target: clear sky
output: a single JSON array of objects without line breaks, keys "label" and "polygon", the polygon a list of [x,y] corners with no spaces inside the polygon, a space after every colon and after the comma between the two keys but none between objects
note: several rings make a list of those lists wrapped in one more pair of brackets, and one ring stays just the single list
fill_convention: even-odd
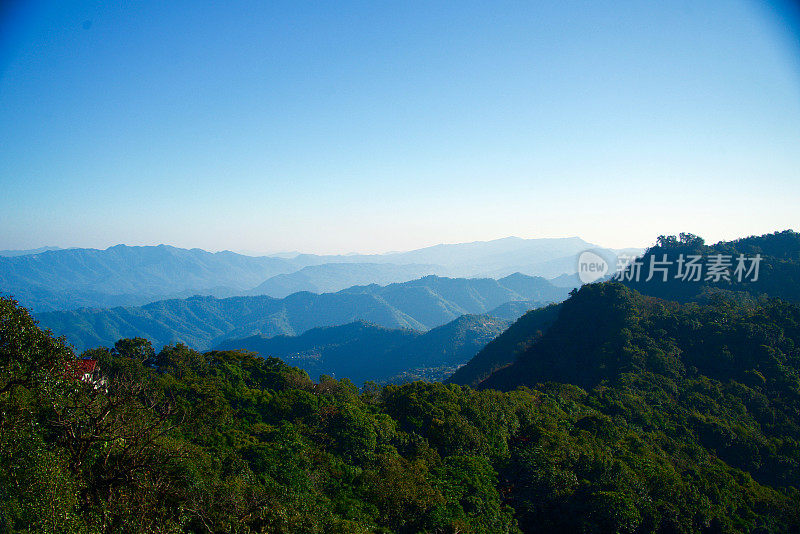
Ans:
[{"label": "clear sky", "polygon": [[800,226],[800,48],[796,22],[785,5],[753,1],[557,1],[509,2],[162,2],[18,2],[0,10],[0,250],[48,245],[100,247],[123,243],[256,251],[373,252],[509,236],[540,237],[578,236],[601,245],[620,247],[650,245],[658,234],[691,231],[712,241]]}]

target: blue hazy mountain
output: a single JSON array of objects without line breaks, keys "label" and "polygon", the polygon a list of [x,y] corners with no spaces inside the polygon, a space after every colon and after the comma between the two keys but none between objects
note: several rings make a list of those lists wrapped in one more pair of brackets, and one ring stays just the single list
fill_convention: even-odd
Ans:
[{"label": "blue hazy mountain", "polygon": [[357,286],[334,293],[319,294],[300,292],[281,299],[265,296],[234,297],[221,299],[210,297],[165,300],[138,307],[120,307],[105,309],[85,309],[40,313],[36,314],[42,325],[63,336],[79,350],[96,346],[110,346],[120,338],[141,336],[150,339],[157,347],[176,342],[182,342],[196,349],[205,350],[228,338],[238,338],[261,334],[270,337],[282,334],[297,335],[315,327],[340,325],[358,321],[365,321],[389,328],[405,328],[424,331],[442,325],[466,314],[484,314],[508,302],[525,301],[526,308],[562,300],[569,294],[567,288],[556,288],[541,278],[518,275],[499,280],[489,279],[455,279],[429,276],[413,281],[382,286],[375,285]]},{"label": "blue hazy mountain", "polygon": [[548,239],[505,238],[492,241],[438,245],[408,252],[364,255],[312,255],[248,256],[227,251],[214,253],[198,249],[183,249],[164,245],[135,247],[119,245],[105,249],[77,249],[10,251],[15,256],[0,256],[0,293],[13,296],[23,305],[36,312],[77,309],[83,307],[137,306],[156,301],[198,295],[221,297],[264,294],[281,298],[298,291],[321,293],[339,290],[354,285],[385,284],[411,280],[427,274],[463,277],[500,278],[515,272],[536,276],[554,277],[576,272],[578,254],[585,250],[598,248],[578,238]]},{"label": "blue hazy mountain", "polygon": [[37,254],[50,251],[57,250],[63,250],[59,247],[51,246],[46,246],[33,249],[11,250],[0,250],[0,257],[13,257]]},{"label": "blue hazy mountain", "polygon": [[327,263],[305,267],[295,272],[273,276],[246,293],[253,295],[266,295],[281,298],[300,291],[307,291],[318,293],[335,292],[352,286],[373,284],[384,285],[412,280],[428,275],[447,275],[447,269],[438,266],[414,264],[402,265],[383,263]]},{"label": "blue hazy mountain", "polygon": [[359,385],[368,380],[382,382],[398,375],[416,375],[438,373],[442,378],[468,360],[506,328],[509,322],[486,316],[465,315],[425,333],[408,329],[391,329],[361,321],[339,326],[314,328],[298,336],[277,336],[269,338],[261,335],[225,340],[217,346],[217,350],[244,350],[256,352],[264,357],[274,356],[303,369],[316,380],[322,374],[339,378],[348,378]]},{"label": "blue hazy mountain", "polygon": [[[375,255],[362,255],[358,254],[333,256],[297,255],[292,260],[310,265],[335,262],[340,263],[368,263],[421,264],[436,265],[446,268],[452,276],[467,277],[477,276],[498,278],[517,272],[536,276],[555,277],[565,273],[574,273],[577,269],[577,256],[585,250],[601,248],[578,237],[561,238],[527,239],[515,237],[508,237],[496,240],[454,244],[441,244],[406,252],[400,252]],[[641,249],[625,249],[626,252],[641,253]]]},{"label": "blue hazy mountain", "polygon": [[0,257],[0,287],[5,294],[11,294],[24,305],[36,311],[116,304],[141,304],[165,297],[184,296],[200,293],[225,296],[246,290],[277,274],[294,271],[298,268],[289,260],[267,257],[253,258],[228,252],[211,253],[198,249],[187,250],[163,245],[151,247],[133,247],[118,245],[104,250],[90,249],[66,249],[13,257]]},{"label": "blue hazy mountain", "polygon": [[540,307],[542,303],[539,301],[530,299],[532,300],[511,301],[503,304],[489,311],[486,315],[511,322],[515,321],[518,319],[530,310]]},{"label": "blue hazy mountain", "polygon": [[577,273],[573,273],[569,274],[565,273],[555,277],[549,279],[550,283],[558,287],[579,288],[582,284],[582,283]]}]

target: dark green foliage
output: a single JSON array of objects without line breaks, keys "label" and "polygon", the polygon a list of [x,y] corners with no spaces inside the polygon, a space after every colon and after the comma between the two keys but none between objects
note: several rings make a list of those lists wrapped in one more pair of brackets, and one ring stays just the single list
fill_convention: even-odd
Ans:
[{"label": "dark green foliage", "polygon": [[[586,285],[562,306],[558,319],[537,342],[521,353],[516,362],[487,378],[480,387],[506,389],[555,382],[579,385],[586,389],[564,404],[574,423],[550,443],[544,441],[543,422],[532,427],[520,459],[526,463],[531,441],[542,454],[530,468],[517,464],[511,471],[516,478],[528,468],[535,485],[544,484],[542,491],[554,491],[551,479],[539,479],[550,469],[563,469],[563,463],[553,459],[571,440],[591,438],[593,449],[621,464],[633,478],[612,485],[613,495],[603,485],[582,490],[578,481],[592,477],[583,470],[581,457],[569,459],[570,471],[576,475],[570,495],[584,503],[624,500],[641,513],[646,503],[655,503],[654,491],[641,476],[642,461],[651,455],[647,469],[662,464],[673,481],[659,491],[672,487],[659,506],[679,516],[703,506],[700,518],[684,519],[678,531],[697,529],[716,523],[722,531],[746,530],[762,524],[754,519],[762,508],[788,511],[791,506],[774,492],[757,488],[757,484],[780,489],[789,499],[796,499],[800,470],[799,462],[800,412],[800,307],[776,299],[755,303],[715,296],[706,305],[672,303],[643,296],[616,283]],[[668,473],[689,463],[702,484],[714,484],[717,495],[707,505],[687,496],[687,472]],[[556,511],[540,508],[533,496],[514,508],[520,513],[530,506],[531,522],[538,523],[541,513],[551,517]],[[754,516],[750,518],[722,497],[728,491],[746,491],[740,497]],[[639,524],[663,521],[661,510],[650,511],[639,519]],[[563,397],[563,389],[550,385],[538,386]],[[597,526],[600,532],[611,528],[605,515]],[[565,517],[562,523],[553,523],[552,528],[573,528]],[[631,485],[641,488],[623,499]],[[633,521],[636,516],[623,512],[620,517]],[[623,532],[628,528],[620,523],[612,528]],[[706,488],[694,488],[693,492],[703,494]],[[558,506],[574,507],[568,500]],[[597,462],[597,455],[585,461]]]},{"label": "dark green foliage", "polygon": [[63,368],[66,361],[72,358],[71,352],[61,339],[55,339],[46,331],[40,330],[27,311],[11,299],[0,298],[0,393],[12,392],[16,387],[23,386],[27,387],[50,374],[57,373]]},{"label": "dark green foliage", "polygon": [[197,352],[179,344],[155,352],[145,339],[122,339],[112,347],[85,352],[100,363],[105,387],[76,380],[60,372],[72,354],[11,301],[0,300],[0,384],[16,383],[0,393],[0,532],[234,532],[303,533],[708,532],[791,532],[800,528],[798,396],[800,310],[779,300],[750,304],[721,299],[705,306],[669,304],[637,294],[617,284],[586,286],[565,303],[551,328],[529,316],[513,338],[526,345],[513,369],[531,358],[577,358],[578,365],[555,365],[547,383],[538,384],[536,364],[504,376],[527,386],[508,392],[420,382],[382,387],[369,383],[360,391],[349,381],[322,376],[315,384],[304,371],[242,351]]},{"label": "dark green foliage", "polygon": [[[644,294],[682,302],[706,300],[710,292],[721,291],[739,293],[741,297],[766,295],[800,303],[800,233],[787,230],[761,236],[753,236],[727,242],[720,242],[710,246],[704,244],[704,240],[692,234],[683,233],[678,236],[659,236],[656,246],[649,248],[642,259],[641,276],[639,280],[626,280],[624,284]],[[665,254],[668,261],[676,262],[680,255],[702,255],[704,260],[719,254],[731,257],[731,275],[735,268],[738,255],[744,255],[747,259],[758,254],[762,257],[757,281],[745,276],[740,282],[733,275],[729,281],[722,279],[718,281],[704,279],[706,274],[698,281],[678,279],[678,266],[674,263],[670,265],[667,280],[663,281],[663,275],[658,273],[648,282],[648,270],[651,260],[662,260]]]}]

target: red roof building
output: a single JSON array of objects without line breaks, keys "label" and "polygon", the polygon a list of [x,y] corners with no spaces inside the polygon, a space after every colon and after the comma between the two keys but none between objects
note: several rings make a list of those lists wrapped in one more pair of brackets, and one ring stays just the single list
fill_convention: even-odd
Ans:
[{"label": "red roof building", "polygon": [[90,377],[97,367],[97,360],[91,359],[77,359],[67,363],[64,374],[65,378],[72,378],[76,380],[84,380],[89,377]]},{"label": "red roof building", "polygon": [[64,372],[64,378],[80,381],[93,385],[95,389],[101,389],[106,390],[106,379],[98,375],[99,369],[97,365],[97,360],[91,359],[77,359],[67,363]]}]

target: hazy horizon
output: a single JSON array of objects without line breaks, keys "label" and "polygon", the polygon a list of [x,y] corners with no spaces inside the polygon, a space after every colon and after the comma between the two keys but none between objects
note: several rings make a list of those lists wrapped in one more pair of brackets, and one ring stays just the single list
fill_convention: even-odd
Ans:
[{"label": "hazy horizon", "polygon": [[[655,244],[657,235],[647,243],[622,246],[612,246],[602,243],[590,241],[580,236],[551,236],[531,237],[513,236],[509,235],[491,239],[425,244],[407,249],[338,251],[319,252],[304,250],[269,250],[261,251],[245,249],[232,249],[228,248],[214,249],[184,246],[172,243],[115,243],[104,246],[63,246],[51,244],[21,249],[0,249],[4,251],[21,251],[53,248],[62,250],[71,249],[91,249],[104,250],[119,245],[134,247],[160,246],[164,245],[184,249],[199,249],[214,253],[221,252],[231,252],[242,255],[251,256],[285,256],[289,257],[306,254],[325,256],[332,255],[344,256],[359,255],[386,255],[396,253],[402,253],[442,245],[481,243],[511,239],[535,240],[540,239],[570,239],[577,238],[599,247],[618,250],[634,248],[645,249]],[[700,235],[708,244],[748,237],[755,234],[748,234],[718,239],[709,239],[704,236]],[[796,230],[793,228],[779,228],[765,234],[787,230]],[[669,235],[677,235],[681,232],[677,232]]]},{"label": "hazy horizon", "polygon": [[0,249],[28,249],[46,245],[104,248],[111,245],[167,243],[186,248],[333,253],[373,253],[518,235],[532,237],[575,236],[612,248],[648,246],[659,235],[690,231],[712,242],[796,227],[800,180],[800,46],[790,3],[748,0],[692,2],[486,3],[381,5],[355,2],[308,6],[287,2],[191,6],[146,2],[129,6],[91,3],[13,2],[0,10]]},{"label": "hazy horizon", "polygon": [[[4,251],[18,251],[35,250],[47,248],[53,248],[62,250],[71,249],[91,249],[104,250],[119,245],[132,247],[139,246],[158,246],[162,245],[185,249],[198,248],[212,253],[221,252],[233,252],[239,254],[252,256],[263,255],[271,256],[276,255],[296,255],[305,254],[328,255],[367,255],[401,253],[439,245],[445,245],[479,243],[509,239],[522,239],[526,240],[537,239],[562,239],[583,238],[576,236],[535,237],[505,236],[492,239],[443,243],[433,243],[403,250],[360,251],[346,251],[320,252],[297,250],[256,251],[245,249],[239,249],[235,250],[227,248],[219,249],[209,249],[201,247],[192,247],[182,246],[170,243],[115,243],[104,246],[61,246],[57,244],[50,244],[21,249],[12,249],[0,248]],[[633,246],[620,248],[642,248]],[[598,243],[592,243],[593,245],[604,246]]]}]

